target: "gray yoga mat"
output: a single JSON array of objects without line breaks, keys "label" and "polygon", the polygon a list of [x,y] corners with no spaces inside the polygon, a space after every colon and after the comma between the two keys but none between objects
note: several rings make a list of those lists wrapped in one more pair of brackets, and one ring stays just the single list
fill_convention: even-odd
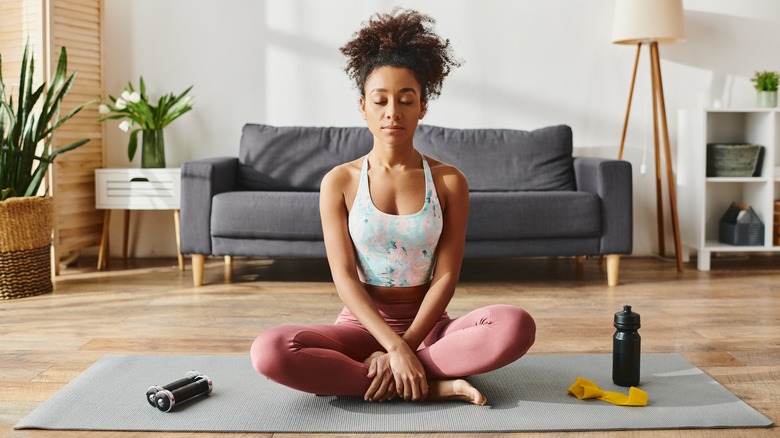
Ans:
[{"label": "gray yoga mat", "polygon": [[[462,402],[416,403],[400,401],[370,403],[356,397],[315,396],[292,390],[267,380],[256,373],[245,356],[175,356],[125,355],[105,356],[17,424],[14,428],[161,431],[285,432],[455,432],[542,431],[746,427],[767,427],[773,422],[743,402],[707,375],[677,354],[645,354],[642,358],[642,379],[639,386],[650,394],[647,407],[620,407],[597,400],[580,400],[567,394],[567,388],[580,376],[595,381],[603,390],[628,391],[611,383],[611,355],[555,355],[527,356],[499,370],[468,378],[489,400],[492,407],[479,407]],[[213,380],[213,394],[180,405],[171,413],[162,412],[146,403],[145,392],[149,386],[165,384],[182,378],[186,371],[195,369],[207,375]]]}]

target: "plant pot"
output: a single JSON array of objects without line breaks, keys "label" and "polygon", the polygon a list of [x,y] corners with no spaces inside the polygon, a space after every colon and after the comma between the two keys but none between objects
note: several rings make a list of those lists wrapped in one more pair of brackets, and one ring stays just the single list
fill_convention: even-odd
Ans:
[{"label": "plant pot", "polygon": [[52,197],[17,197],[0,202],[0,299],[10,299],[38,295],[52,292],[53,288],[51,276],[52,209]]},{"label": "plant pot", "polygon": [[142,140],[141,163],[142,168],[166,168],[163,131],[161,127],[160,129],[146,130],[142,130]]},{"label": "plant pot", "polygon": [[767,107],[772,108],[777,106],[777,91],[757,91],[757,107]]}]

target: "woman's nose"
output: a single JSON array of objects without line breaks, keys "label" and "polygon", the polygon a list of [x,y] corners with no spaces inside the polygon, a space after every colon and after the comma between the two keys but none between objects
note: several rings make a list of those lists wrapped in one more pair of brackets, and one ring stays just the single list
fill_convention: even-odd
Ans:
[{"label": "woman's nose", "polygon": [[386,107],[386,118],[391,119],[389,120],[394,120],[399,118],[399,113],[398,113],[396,104],[392,102],[389,102]]}]

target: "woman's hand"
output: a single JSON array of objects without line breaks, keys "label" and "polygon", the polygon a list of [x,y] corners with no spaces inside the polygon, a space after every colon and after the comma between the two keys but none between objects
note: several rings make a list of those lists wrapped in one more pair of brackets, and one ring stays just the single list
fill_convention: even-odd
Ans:
[{"label": "woman's hand", "polygon": [[428,393],[428,385],[423,366],[410,348],[402,348],[401,350],[388,353],[379,351],[373,353],[363,362],[369,365],[368,377],[374,379],[363,398],[368,401],[383,401],[393,399],[397,396],[402,396],[405,400],[418,401],[424,400]]},{"label": "woman's hand", "polygon": [[387,354],[389,357],[390,366],[394,379],[395,387],[397,394],[406,400],[417,401],[425,400],[428,393],[428,385],[424,369],[420,361],[411,349],[406,345],[405,347]]},{"label": "woman's hand", "polygon": [[394,377],[390,365],[389,355],[382,351],[372,353],[368,358],[366,358],[363,362],[370,366],[367,377],[374,379],[364,396],[364,400],[369,401],[380,401],[391,400],[397,396]]}]

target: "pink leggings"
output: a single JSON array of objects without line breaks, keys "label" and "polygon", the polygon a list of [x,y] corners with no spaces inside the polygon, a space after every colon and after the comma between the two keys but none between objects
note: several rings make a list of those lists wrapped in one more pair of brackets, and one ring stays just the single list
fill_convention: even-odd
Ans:
[{"label": "pink leggings", "polygon": [[[252,364],[257,371],[273,381],[301,391],[323,395],[363,396],[372,381],[367,377],[368,366],[362,363],[371,353],[385,350],[345,307],[333,325],[285,325],[266,330],[257,337],[251,348]],[[504,366],[520,358],[531,346],[535,339],[535,324],[531,316],[522,309],[507,305],[491,305],[470,312],[462,317],[451,319],[445,313],[417,350],[417,355],[425,369],[428,380],[445,380],[487,372]],[[408,328],[417,312],[419,304],[377,304],[380,312],[391,327],[400,335]]]}]

